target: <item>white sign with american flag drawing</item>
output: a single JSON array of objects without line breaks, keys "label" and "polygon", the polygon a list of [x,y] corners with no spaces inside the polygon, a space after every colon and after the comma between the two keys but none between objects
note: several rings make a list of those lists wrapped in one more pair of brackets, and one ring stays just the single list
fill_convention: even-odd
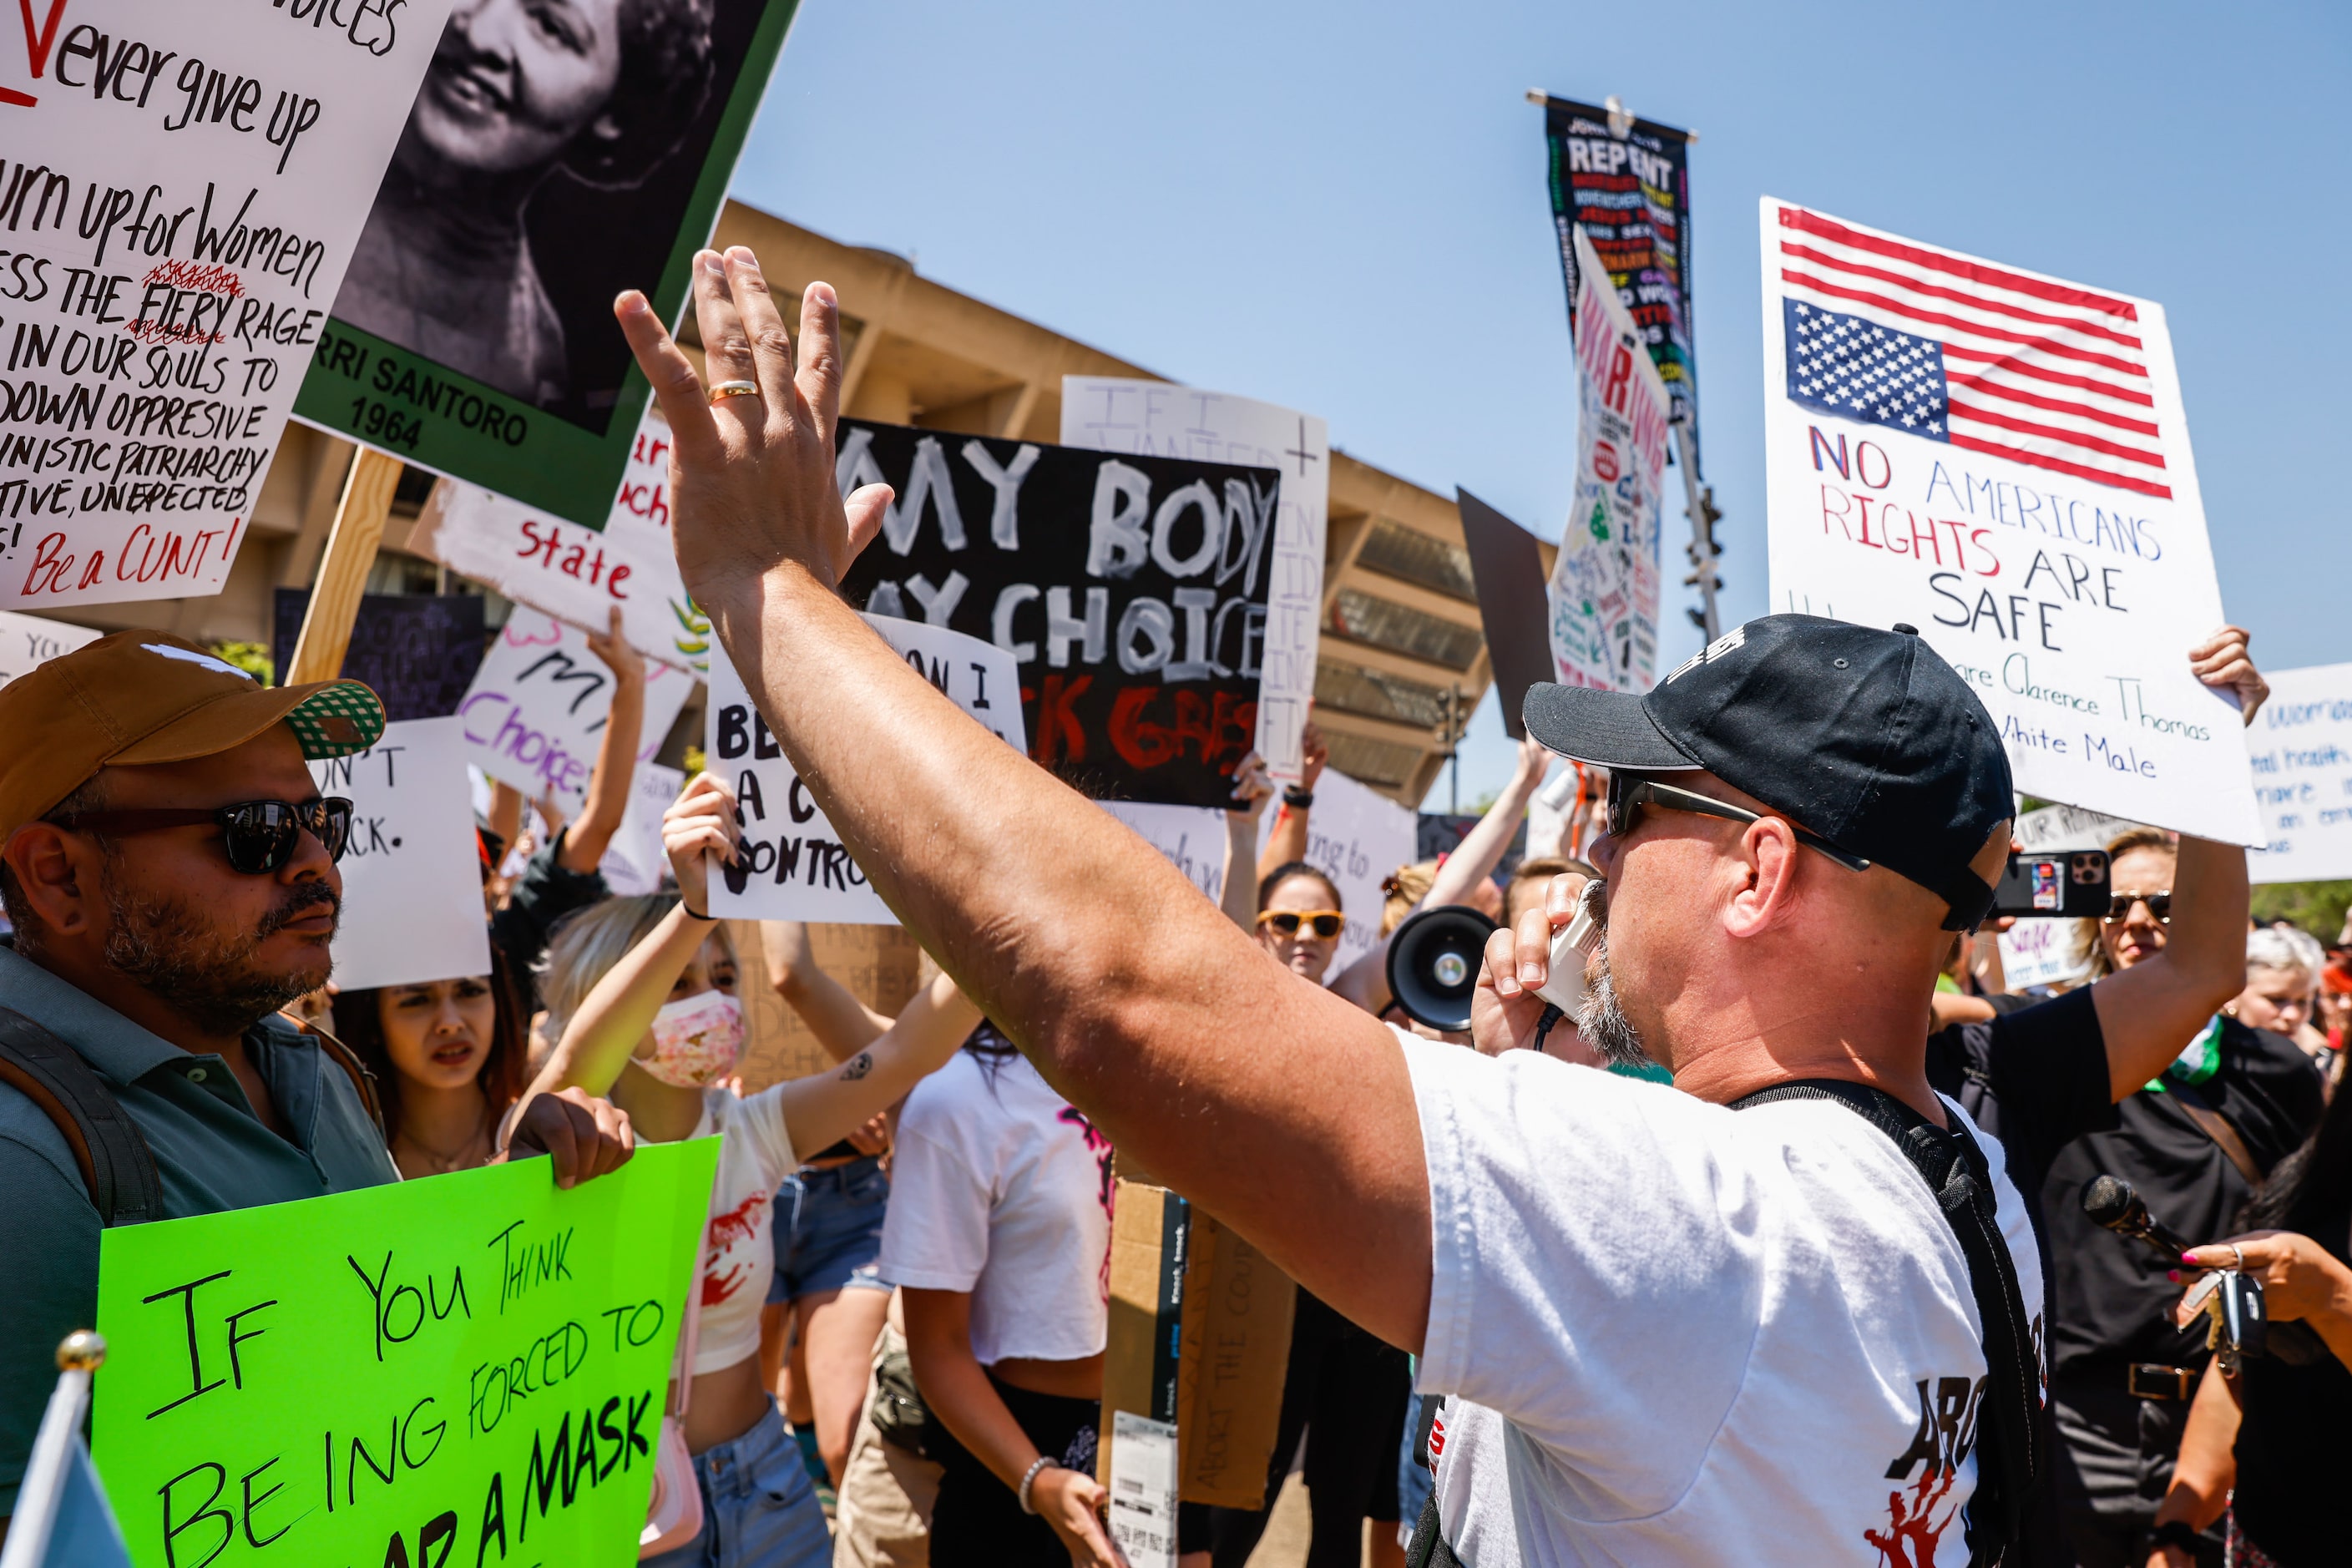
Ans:
[{"label": "white sign with american flag drawing", "polygon": [[1877,626],[1913,626],[1967,679],[2001,730],[2021,791],[2226,842],[2257,844],[2263,837],[2236,707],[2193,677],[2187,652],[2225,620],[2162,307],[1883,233],[1768,197],[1761,204],[1771,607]]}]

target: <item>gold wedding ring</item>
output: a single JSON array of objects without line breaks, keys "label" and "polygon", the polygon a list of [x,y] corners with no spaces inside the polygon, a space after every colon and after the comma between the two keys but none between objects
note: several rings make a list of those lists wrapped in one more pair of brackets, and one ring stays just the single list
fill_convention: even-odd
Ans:
[{"label": "gold wedding ring", "polygon": [[708,389],[707,397],[711,404],[725,398],[746,395],[758,395],[761,390],[756,382],[749,380],[732,380],[714,384]]}]

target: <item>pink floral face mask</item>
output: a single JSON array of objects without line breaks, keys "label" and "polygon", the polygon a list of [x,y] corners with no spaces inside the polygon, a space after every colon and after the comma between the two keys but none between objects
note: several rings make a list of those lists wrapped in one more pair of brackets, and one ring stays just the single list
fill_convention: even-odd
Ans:
[{"label": "pink floral face mask", "polygon": [[724,992],[713,990],[665,1005],[656,1015],[652,1026],[656,1049],[650,1058],[635,1058],[637,1065],[661,1082],[678,1088],[700,1089],[719,1081],[733,1072],[741,1054],[746,1030],[739,1000]]}]

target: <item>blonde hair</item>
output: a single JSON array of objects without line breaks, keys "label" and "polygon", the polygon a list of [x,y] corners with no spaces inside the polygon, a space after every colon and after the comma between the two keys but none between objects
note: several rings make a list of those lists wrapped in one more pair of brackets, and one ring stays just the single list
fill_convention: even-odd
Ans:
[{"label": "blonde hair", "polygon": [[[609,898],[567,915],[555,926],[540,974],[541,994],[546,1011],[541,1031],[549,1042],[560,1039],[569,1020],[599,981],[631,950],[647,939],[678,900],[675,893]],[[721,943],[732,949],[723,921],[712,927]]]},{"label": "blonde hair", "polygon": [[1384,902],[1380,931],[1381,936],[1389,935],[1428,894],[1439,863],[1433,859],[1402,866],[1382,882]]}]

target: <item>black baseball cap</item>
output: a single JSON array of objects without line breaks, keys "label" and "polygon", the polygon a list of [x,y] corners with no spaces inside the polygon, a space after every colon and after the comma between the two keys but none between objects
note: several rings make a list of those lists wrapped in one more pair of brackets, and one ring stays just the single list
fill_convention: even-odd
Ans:
[{"label": "black baseball cap", "polygon": [[1522,710],[1526,727],[1544,746],[1575,760],[1642,773],[1705,769],[1851,855],[1883,865],[1943,897],[1951,909],[1947,929],[1973,929],[1991,907],[1994,892],[1970,867],[1997,826],[2014,816],[2012,777],[1996,725],[1967,684],[1908,625],[1883,630],[1809,616],[1776,615],[1750,621],[1723,636],[1643,695],[1541,683],[1529,689]]}]

